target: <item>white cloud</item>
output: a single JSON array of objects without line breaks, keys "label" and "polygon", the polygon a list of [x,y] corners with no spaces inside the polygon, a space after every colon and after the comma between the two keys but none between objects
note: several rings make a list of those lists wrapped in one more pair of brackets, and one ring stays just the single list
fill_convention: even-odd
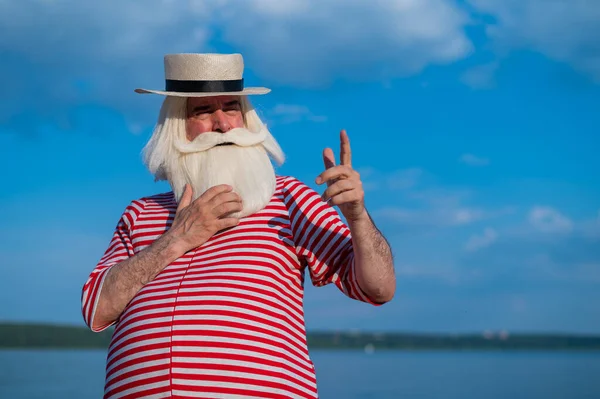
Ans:
[{"label": "white cloud", "polygon": [[583,234],[587,237],[591,239],[600,240],[600,210],[595,218],[581,222],[581,226],[580,227]]},{"label": "white cloud", "polygon": [[464,248],[468,251],[475,251],[489,246],[496,241],[498,237],[498,233],[494,229],[490,228],[486,228],[483,233],[484,234],[479,235],[475,235],[470,238],[466,244]]},{"label": "white cloud", "polygon": [[460,277],[456,270],[446,266],[441,266],[437,264],[423,265],[403,264],[396,266],[396,268],[399,280],[408,278],[413,279],[421,279],[436,280],[452,284],[458,283]]},{"label": "white cloud", "polygon": [[484,166],[489,165],[490,162],[489,159],[485,158],[478,157],[472,154],[464,154],[460,157],[459,161],[470,166]]},{"label": "white cloud", "polygon": [[263,2],[236,3],[236,10],[222,20],[227,28],[222,32],[225,39],[243,50],[259,75],[263,78],[297,86],[324,86],[335,80],[347,78],[363,81],[384,81],[390,78],[416,73],[431,64],[446,64],[465,57],[472,51],[472,46],[463,29],[468,20],[468,15],[453,2],[442,0],[398,0],[394,1],[378,0],[367,2],[360,0],[291,2],[290,7],[295,12],[282,12],[281,7],[265,7]]},{"label": "white cloud", "polygon": [[327,121],[327,117],[322,115],[316,115],[311,112],[308,107],[300,105],[288,104],[278,104],[269,112],[269,116],[277,122],[275,123],[293,123],[303,121],[309,121],[318,123]]},{"label": "white cloud", "polygon": [[406,225],[436,227],[447,227],[468,225],[494,216],[492,213],[488,213],[481,209],[461,207],[462,208],[435,208],[421,209],[394,207],[384,207],[372,212],[375,216],[386,220],[387,221]]},{"label": "white cloud", "polygon": [[417,185],[424,173],[422,169],[413,167],[414,168],[410,168],[394,172],[385,177],[386,188],[393,190],[403,190],[411,188]]},{"label": "white cloud", "polygon": [[127,110],[128,116],[139,115],[149,104],[141,100],[141,96],[133,94],[133,89],[140,86],[163,87],[162,57],[166,52],[195,51],[210,48],[205,45],[210,35],[207,29],[206,11],[189,3],[177,8],[169,1],[125,2],[110,0],[102,2],[83,2],[71,0],[48,1],[24,0],[18,2],[0,3],[0,24],[3,32],[0,36],[0,51],[2,55],[0,74],[10,77],[3,88],[3,95],[12,99],[0,109],[0,123],[28,131],[40,125],[53,125],[65,130],[78,128],[76,114],[79,109],[91,105],[122,111]]},{"label": "white cloud", "polygon": [[461,77],[461,81],[468,86],[474,89],[489,89],[495,86],[494,74],[498,68],[498,62],[492,62],[492,63],[476,66],[469,69],[463,73]]},{"label": "white cloud", "polygon": [[382,207],[373,211],[373,215],[388,223],[406,226],[418,226],[430,228],[439,228],[465,226],[482,221],[503,216],[514,213],[515,209],[511,207],[492,209],[471,205],[470,200],[473,194],[470,189],[451,187],[444,187],[437,182],[437,178],[421,168],[413,167],[385,174],[372,168],[365,168],[366,174],[360,174],[364,185],[368,191],[383,190],[392,195],[394,205]]},{"label": "white cloud", "polygon": [[[0,65],[0,74],[11,77],[3,85],[3,94],[12,99],[0,111],[0,123],[6,126],[21,126],[23,130],[49,123],[64,129],[73,128],[77,107],[88,104],[114,109],[134,118],[127,123],[138,123],[148,104],[131,92],[136,87],[162,88],[163,84],[163,54],[175,52],[212,52],[211,39],[217,37],[234,51],[243,52],[247,65],[263,85],[278,83],[298,87],[323,87],[338,79],[378,82],[419,72],[428,65],[451,63],[468,55],[473,48],[463,29],[469,16],[455,4],[445,0],[347,1],[289,1],[257,0],[244,2],[228,0],[209,2],[194,0],[183,2],[164,0],[83,2],[74,0],[22,0],[13,2],[0,2],[0,51],[3,59]],[[28,114],[27,109],[36,109],[36,115]]]},{"label": "white cloud", "polygon": [[[11,78],[3,83],[3,95],[9,99],[0,110],[0,123],[6,130],[18,127],[24,130],[50,124],[62,129],[77,128],[77,114],[82,107],[96,106],[126,114],[130,125],[146,120],[148,103],[131,92],[136,87],[160,88],[163,84],[162,58],[165,53],[218,51],[211,44],[215,37],[229,48],[243,53],[248,67],[261,85],[280,84],[296,87],[326,87],[338,80],[386,83],[396,78],[418,73],[428,66],[450,64],[466,57],[475,50],[464,29],[473,19],[461,4],[448,0],[374,0],[286,1],[264,0],[242,1],[224,0],[209,2],[198,0],[179,2],[168,0],[82,2],[74,0],[22,0],[0,2],[0,51],[2,55],[0,74]],[[478,12],[491,15],[487,33],[497,48],[529,48],[566,63],[600,80],[600,2],[580,0],[567,1],[521,0],[468,0]],[[475,87],[483,87],[490,83],[496,63],[492,62],[467,71],[462,77],[463,82]]]},{"label": "white cloud", "polygon": [[528,216],[529,223],[537,230],[544,233],[567,233],[573,230],[573,222],[568,218],[555,209],[547,206],[534,206],[531,210]]},{"label": "white cloud", "polygon": [[488,36],[493,39],[498,48],[502,51],[518,48],[530,49],[544,54],[553,59],[570,64],[576,69],[591,76],[595,81],[600,82],[600,47],[597,43],[600,39],[600,1],[580,0],[468,0],[473,6],[481,12],[492,16],[495,21],[488,24],[487,29]]},{"label": "white cloud", "polygon": [[425,173],[421,168],[415,167],[397,170],[392,172],[382,172],[370,167],[364,167],[359,169],[365,190],[373,191],[374,190],[391,190],[393,191],[410,189],[416,186],[421,181],[425,174]]}]

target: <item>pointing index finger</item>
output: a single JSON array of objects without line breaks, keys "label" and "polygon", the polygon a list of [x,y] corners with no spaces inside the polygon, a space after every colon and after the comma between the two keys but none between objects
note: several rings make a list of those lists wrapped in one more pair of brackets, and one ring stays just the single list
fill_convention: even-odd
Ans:
[{"label": "pointing index finger", "polygon": [[340,131],[340,161],[341,165],[346,165],[351,166],[351,154],[350,141],[348,136],[345,130]]}]

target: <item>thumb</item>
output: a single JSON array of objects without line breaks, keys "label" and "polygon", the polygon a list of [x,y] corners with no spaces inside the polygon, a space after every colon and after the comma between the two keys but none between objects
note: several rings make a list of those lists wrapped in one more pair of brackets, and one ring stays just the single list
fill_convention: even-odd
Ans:
[{"label": "thumb", "polygon": [[335,166],[335,159],[332,148],[326,148],[323,152],[323,158],[325,169],[329,169]]},{"label": "thumb", "polygon": [[192,189],[190,184],[186,184],[181,198],[177,208],[177,212],[188,206],[191,202],[193,194],[193,189]]}]

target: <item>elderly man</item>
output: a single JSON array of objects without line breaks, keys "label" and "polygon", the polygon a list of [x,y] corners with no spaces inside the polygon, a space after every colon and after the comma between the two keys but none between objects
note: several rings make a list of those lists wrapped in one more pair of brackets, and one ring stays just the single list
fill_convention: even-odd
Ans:
[{"label": "elderly man", "polygon": [[[88,327],[97,332],[115,324],[106,364],[105,398],[145,397],[317,398],[315,369],[308,353],[302,301],[305,269],[316,287],[333,283],[347,296],[376,306],[391,300],[396,289],[391,250],[367,213],[359,174],[352,169],[349,139],[344,131],[340,134],[340,165],[336,165],[331,148],[323,151],[325,170],[316,179],[316,183],[328,186],[321,195],[293,177],[276,175],[272,162],[284,163],[282,150],[250,104],[248,96],[268,93],[268,88],[243,88],[243,60],[240,54],[174,54],[165,56],[166,90],[137,90],[139,92],[166,95],[154,133],[145,149],[145,162],[156,178],[168,180],[173,191],[133,200],[120,218],[110,244],[82,289],[82,312]],[[333,207],[337,205],[347,221],[345,225]]]}]

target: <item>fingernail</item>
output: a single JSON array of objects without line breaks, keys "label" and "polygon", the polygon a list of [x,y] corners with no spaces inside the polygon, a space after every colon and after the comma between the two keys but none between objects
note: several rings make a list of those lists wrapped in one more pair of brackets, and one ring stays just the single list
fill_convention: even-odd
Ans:
[{"label": "fingernail", "polygon": [[316,179],[316,183],[319,184],[321,184],[322,180],[322,179],[321,177],[317,177]]}]

